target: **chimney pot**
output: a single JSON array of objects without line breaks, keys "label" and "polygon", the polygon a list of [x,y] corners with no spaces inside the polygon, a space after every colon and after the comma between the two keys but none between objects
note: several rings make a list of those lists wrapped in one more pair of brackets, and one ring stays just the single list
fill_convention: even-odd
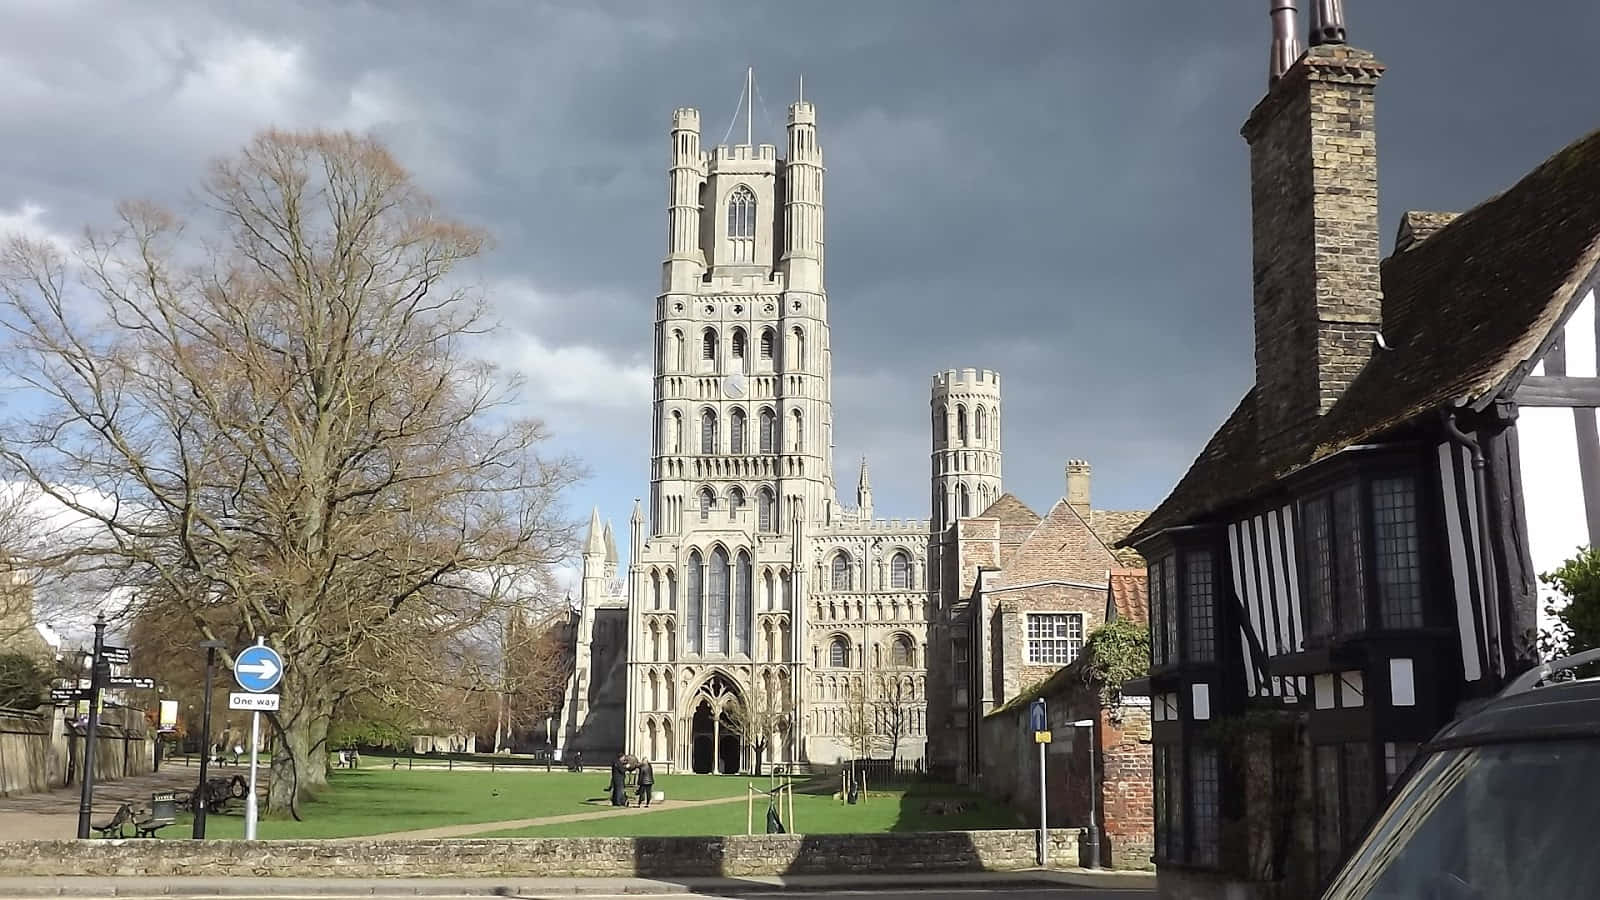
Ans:
[{"label": "chimney pot", "polygon": [[1273,34],[1270,53],[1269,74],[1269,85],[1275,83],[1291,67],[1301,54],[1298,33],[1298,13],[1297,0],[1270,0],[1269,10],[1272,22]]},{"label": "chimney pot", "polygon": [[1346,27],[1343,0],[1312,0],[1309,46],[1319,46],[1325,44],[1346,44]]},{"label": "chimney pot", "polygon": [[1091,481],[1091,467],[1088,461],[1080,459],[1069,459],[1065,467],[1066,494],[1065,498],[1069,506],[1081,516],[1087,518],[1091,505],[1090,485]]}]

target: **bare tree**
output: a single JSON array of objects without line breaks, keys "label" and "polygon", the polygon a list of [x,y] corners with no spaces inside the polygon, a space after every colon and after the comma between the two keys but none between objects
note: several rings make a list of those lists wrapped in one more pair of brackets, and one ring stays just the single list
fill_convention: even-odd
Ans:
[{"label": "bare tree", "polygon": [[771,692],[758,685],[752,685],[743,698],[732,700],[726,708],[729,725],[753,751],[754,774],[761,775],[763,761],[775,740],[780,739],[788,727],[789,713],[785,699],[776,692]]},{"label": "bare tree", "polygon": [[427,654],[529,594],[528,581],[569,552],[572,532],[555,505],[576,466],[541,454],[543,427],[514,413],[515,385],[469,354],[469,343],[488,326],[482,301],[449,281],[453,268],[479,254],[485,236],[444,216],[378,142],[345,134],[268,132],[213,168],[202,189],[210,219],[193,226],[153,204],[123,203],[114,230],[87,234],[75,254],[14,238],[0,256],[1,321],[14,340],[7,367],[39,400],[0,421],[0,467],[94,526],[40,559],[44,564],[113,578],[132,593],[132,611],[160,608],[186,615],[204,635],[233,639],[263,636],[284,654],[281,725],[268,808],[282,811],[325,780],[329,718],[340,699],[366,691],[388,703],[435,699],[444,680]]},{"label": "bare tree", "polygon": [[881,711],[874,698],[870,697],[864,685],[856,684],[851,687],[845,696],[842,723],[842,733],[851,752],[859,759],[870,758],[874,752],[886,747],[886,738],[881,719]]},{"label": "bare tree", "polygon": [[480,734],[491,734],[495,753],[514,741],[516,733],[537,727],[555,714],[574,663],[569,631],[570,611],[562,601],[542,602],[537,609],[513,607],[484,622],[464,641],[456,671],[458,689],[472,710],[472,730]]},{"label": "bare tree", "polygon": [[891,762],[897,759],[899,747],[909,728],[914,709],[918,706],[914,691],[902,677],[890,676],[883,685],[875,702],[881,734],[881,744],[889,751]]}]

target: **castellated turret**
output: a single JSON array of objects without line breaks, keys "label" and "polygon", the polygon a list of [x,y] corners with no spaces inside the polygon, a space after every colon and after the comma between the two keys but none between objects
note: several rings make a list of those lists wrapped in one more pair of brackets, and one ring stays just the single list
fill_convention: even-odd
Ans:
[{"label": "castellated turret", "polygon": [[992,370],[967,368],[962,370],[948,370],[933,377],[931,397],[932,515],[935,532],[942,531],[958,517],[978,515],[1001,495],[1001,377]]}]

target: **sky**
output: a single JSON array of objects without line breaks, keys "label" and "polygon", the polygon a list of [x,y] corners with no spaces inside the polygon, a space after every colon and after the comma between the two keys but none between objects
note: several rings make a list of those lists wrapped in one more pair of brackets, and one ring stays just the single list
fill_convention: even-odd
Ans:
[{"label": "sky", "polygon": [[[989,367],[1003,374],[1005,487],[1041,511],[1062,494],[1065,459],[1091,460],[1096,507],[1147,510],[1160,501],[1251,381],[1248,155],[1237,130],[1265,89],[1270,23],[1261,0],[881,0],[605,2],[116,2],[0,0],[0,229],[60,237],[109,220],[115,201],[132,196],[185,205],[211,159],[232,153],[264,127],[350,129],[379,135],[448,213],[491,231],[495,246],[469,272],[495,305],[495,359],[527,377],[526,407],[551,426],[553,448],[583,458],[590,476],[567,497],[574,519],[596,504],[625,533],[631,501],[647,488],[651,314],[665,245],[669,114],[679,105],[700,108],[708,147],[731,127],[747,65],[756,69],[755,140],[782,144],[783,115],[803,76],[825,156],[837,476],[841,498],[852,502],[857,458],[870,458],[878,515],[926,517],[929,379],[944,368]],[[1347,0],[1350,43],[1372,50],[1390,67],[1378,90],[1381,206],[1386,248],[1405,209],[1468,209],[1596,126],[1590,37],[1600,29],[1600,8],[1585,0],[1544,0],[1533,13],[1511,3]]]}]

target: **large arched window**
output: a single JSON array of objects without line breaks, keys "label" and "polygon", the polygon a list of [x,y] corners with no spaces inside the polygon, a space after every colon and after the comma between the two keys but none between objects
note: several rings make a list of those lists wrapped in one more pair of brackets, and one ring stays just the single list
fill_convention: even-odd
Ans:
[{"label": "large arched window", "polygon": [[682,453],[683,435],[683,425],[682,414],[675,410],[671,414],[668,429],[668,443],[669,451],[674,454]]},{"label": "large arched window", "polygon": [[904,668],[914,667],[915,663],[915,651],[911,639],[905,635],[897,635],[892,639],[890,651],[890,666]]},{"label": "large arched window", "polygon": [[709,327],[703,330],[702,339],[702,361],[716,362],[717,357],[717,352],[718,336],[716,330]]},{"label": "large arched window", "polygon": [[958,405],[956,422],[957,430],[957,441],[960,446],[966,446],[968,439],[966,410],[964,406]]},{"label": "large arched window", "polygon": [[684,371],[685,367],[684,352],[684,333],[680,330],[674,329],[670,334],[668,344],[668,358],[672,371]]},{"label": "large arched window", "polygon": [[780,585],[780,599],[783,609],[789,610],[793,608],[793,582],[790,573],[786,570],[782,570],[779,575]]},{"label": "large arched window", "polygon": [[804,331],[797,325],[792,330],[791,335],[790,358],[784,361],[786,368],[790,371],[799,371],[805,369],[806,357],[806,349]]},{"label": "large arched window", "polygon": [[911,564],[909,556],[903,551],[896,551],[891,558],[891,589],[911,589]]},{"label": "large arched window", "polygon": [[853,573],[850,556],[845,551],[840,551],[833,557],[831,565],[831,589],[837,591],[847,591],[852,590]]},{"label": "large arched window", "polygon": [[731,341],[731,351],[732,357],[735,363],[742,363],[747,353],[746,334],[743,328],[736,327],[732,332]]},{"label": "large arched window", "polygon": [[962,517],[968,517],[972,515],[971,511],[970,496],[967,488],[964,484],[958,486],[957,490],[958,498],[958,514]]},{"label": "large arched window", "polygon": [[706,626],[706,644],[710,653],[728,653],[728,627],[730,607],[730,560],[726,550],[718,546],[712,553],[708,573],[708,606]]},{"label": "large arched window", "polygon": [[717,453],[717,414],[713,409],[705,408],[701,416],[701,454],[710,455]]},{"label": "large arched window", "polygon": [[763,408],[760,413],[760,453],[776,453],[776,418],[774,412],[769,408]]},{"label": "large arched window", "polygon": [[753,565],[748,553],[741,551],[738,556],[735,574],[735,596],[734,623],[736,652],[746,655],[751,655],[752,649],[753,618]]},{"label": "large arched window", "polygon": [[746,503],[746,499],[743,489],[737,486],[733,486],[728,493],[728,497],[729,517],[730,521],[736,520]]},{"label": "large arched window", "polygon": [[850,641],[842,635],[833,638],[829,646],[829,666],[837,668],[848,668],[850,664]]},{"label": "large arched window", "polygon": [[730,414],[730,442],[729,453],[736,455],[744,454],[746,450],[745,444],[746,440],[746,413],[741,409],[735,408]]},{"label": "large arched window", "polygon": [[748,186],[742,185],[731,194],[728,203],[728,234],[732,247],[732,262],[752,262],[755,256],[754,249],[755,242],[757,205],[755,196]]},{"label": "large arched window", "polygon": [[987,411],[982,405],[975,407],[974,420],[974,436],[977,441],[981,443],[986,441],[987,437]]},{"label": "large arched window", "polygon": [[700,552],[696,550],[690,554],[686,576],[687,586],[687,615],[685,627],[685,642],[687,653],[702,653],[702,617],[704,605],[703,576],[704,565]]},{"label": "large arched window", "polygon": [[771,361],[774,355],[775,333],[771,328],[764,328],[760,335],[760,348],[759,346],[760,359],[767,361]]},{"label": "large arched window", "polygon": [[769,488],[763,487],[758,490],[757,498],[758,514],[758,531],[762,533],[771,533],[775,531],[775,502],[773,493]]},{"label": "large arched window", "polygon": [[699,505],[700,521],[704,522],[709,521],[711,510],[714,505],[714,493],[710,487],[704,487],[699,493]]},{"label": "large arched window", "polygon": [[791,451],[798,453],[803,452],[803,418],[800,409],[793,409],[790,416],[790,432],[789,439]]},{"label": "large arched window", "polygon": [[659,610],[663,609],[663,600],[661,579],[658,571],[653,569],[650,576],[652,604],[652,609]]}]

